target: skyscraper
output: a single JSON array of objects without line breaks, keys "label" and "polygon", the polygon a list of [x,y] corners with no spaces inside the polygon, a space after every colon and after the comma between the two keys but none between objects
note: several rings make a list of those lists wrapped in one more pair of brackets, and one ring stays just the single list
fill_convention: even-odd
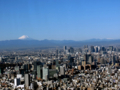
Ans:
[{"label": "skyscraper", "polygon": [[37,65],[37,77],[38,79],[42,79],[42,66],[41,65]]},{"label": "skyscraper", "polygon": [[42,68],[43,70],[43,78],[44,80],[48,80],[49,76],[49,71],[48,67],[44,67]]},{"label": "skyscraper", "polygon": [[113,46],[109,46],[109,51],[113,51]]},{"label": "skyscraper", "polygon": [[34,67],[34,70],[37,71],[37,65],[42,65],[40,66],[44,65],[39,61],[37,61],[33,63]]},{"label": "skyscraper", "polygon": [[88,45],[84,45],[84,49],[89,47],[88,46]]},{"label": "skyscraper", "polygon": [[95,48],[95,52],[98,52],[98,46],[93,47]]},{"label": "skyscraper", "polygon": [[106,51],[105,47],[101,47],[101,51]]},{"label": "skyscraper", "polygon": [[112,57],[112,65],[115,65],[116,61],[114,54]]},{"label": "skyscraper", "polygon": [[89,58],[88,63],[91,64],[92,64],[93,60],[93,56],[90,55]]},{"label": "skyscraper", "polygon": [[88,58],[86,53],[85,55],[84,53],[84,60],[87,61],[87,57]]},{"label": "skyscraper", "polygon": [[80,48],[77,50],[82,53],[82,49]]},{"label": "skyscraper", "polygon": [[106,64],[106,62],[103,57],[102,59],[101,57],[100,62],[102,64]]},{"label": "skyscraper", "polygon": [[15,78],[14,81],[14,85],[15,87],[19,85],[20,85],[20,78]]},{"label": "skyscraper", "polygon": [[94,46],[91,46],[91,52],[94,52],[95,51]]},{"label": "skyscraper", "polygon": [[72,47],[70,47],[70,53],[74,53],[74,48]]},{"label": "skyscraper", "polygon": [[57,48],[56,53],[56,59],[58,57],[58,53],[59,53]]},{"label": "skyscraper", "polygon": [[65,75],[65,67],[61,66],[60,67],[60,73],[61,75]]},{"label": "skyscraper", "polygon": [[63,48],[65,52],[67,50],[67,46],[65,46]]},{"label": "skyscraper", "polygon": [[30,85],[30,75],[29,74],[25,74],[25,85],[26,89],[28,89]]}]

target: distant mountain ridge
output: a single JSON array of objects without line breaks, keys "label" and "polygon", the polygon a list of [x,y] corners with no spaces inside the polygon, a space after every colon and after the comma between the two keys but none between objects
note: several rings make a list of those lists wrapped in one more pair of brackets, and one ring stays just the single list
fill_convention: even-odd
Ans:
[{"label": "distant mountain ridge", "polygon": [[28,38],[26,39],[24,39],[20,40],[22,39],[10,40],[0,41],[0,47],[1,49],[12,48],[24,48],[39,47],[52,47],[61,46],[61,47],[65,45],[68,46],[72,46],[79,47],[85,45],[120,45],[120,39],[112,40],[114,39],[93,39],[80,41],[68,40],[46,40],[48,39],[42,40],[36,40]]}]

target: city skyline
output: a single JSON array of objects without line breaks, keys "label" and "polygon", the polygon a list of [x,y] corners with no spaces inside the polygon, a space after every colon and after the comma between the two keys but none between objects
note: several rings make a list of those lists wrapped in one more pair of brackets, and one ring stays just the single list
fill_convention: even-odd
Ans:
[{"label": "city skyline", "polygon": [[120,31],[120,17],[120,0],[58,0],[0,0],[0,62],[0,90],[120,90],[120,39],[119,35]]},{"label": "city skyline", "polygon": [[120,29],[119,23],[120,19],[119,17],[120,15],[120,5],[119,7],[120,1],[118,0],[114,0],[116,1],[110,0],[100,0],[102,1],[90,0],[85,1],[79,0],[59,0],[61,1],[49,0],[51,1],[45,0],[46,1],[38,0],[33,1],[31,0],[23,0],[25,1],[17,0],[18,1],[14,0],[12,2],[8,0],[1,0],[0,3],[0,32],[1,30],[0,37],[0,41],[5,40],[10,40],[17,39],[22,36],[26,35],[31,38],[39,40],[45,40],[43,39],[54,40],[74,40],[78,41],[92,39],[92,38],[101,39],[120,39],[119,35]]}]

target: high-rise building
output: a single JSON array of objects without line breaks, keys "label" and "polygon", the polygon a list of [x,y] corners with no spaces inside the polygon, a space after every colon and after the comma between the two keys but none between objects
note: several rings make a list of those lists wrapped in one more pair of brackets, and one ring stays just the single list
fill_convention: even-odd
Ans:
[{"label": "high-rise building", "polygon": [[84,61],[86,61],[86,64],[92,64],[93,60],[93,56],[90,54],[84,54]]},{"label": "high-rise building", "polygon": [[28,73],[29,68],[30,70],[30,65],[29,64],[25,64],[24,67],[25,72]]},{"label": "high-rise building", "polygon": [[43,66],[43,64],[39,61],[37,61],[33,63],[34,67],[34,70],[37,71],[37,65],[39,65]]},{"label": "high-rise building", "polygon": [[87,61],[88,57],[87,58],[87,54],[84,54],[84,60]]},{"label": "high-rise building", "polygon": [[58,57],[58,53],[59,53],[57,48],[56,53],[56,59]]},{"label": "high-rise building", "polygon": [[60,67],[60,73],[61,75],[65,75],[65,67],[61,66]]},{"label": "high-rise building", "polygon": [[101,47],[101,51],[106,51],[105,47]]},{"label": "high-rise building", "polygon": [[102,64],[106,64],[106,62],[103,57],[102,59],[101,57],[100,62]]},{"label": "high-rise building", "polygon": [[74,53],[74,48],[72,47],[70,47],[70,53]]},{"label": "high-rise building", "polygon": [[25,73],[24,69],[20,69],[19,71],[21,75],[22,74],[23,77],[24,75],[24,71]]},{"label": "high-rise building", "polygon": [[44,80],[48,80],[49,76],[49,71],[48,67],[44,67],[42,68],[43,70],[43,78]]},{"label": "high-rise building", "polygon": [[25,88],[28,89],[30,85],[30,75],[29,74],[25,74]]},{"label": "high-rise building", "polygon": [[19,66],[15,66],[15,71],[18,72],[19,72]]},{"label": "high-rise building", "polygon": [[67,50],[67,46],[65,46],[63,48],[65,52]]},{"label": "high-rise building", "polygon": [[74,57],[70,57],[69,61],[70,59],[70,63],[73,63],[74,61]]},{"label": "high-rise building", "polygon": [[117,48],[117,52],[120,52],[120,48]]},{"label": "high-rise building", "polygon": [[98,52],[98,46],[93,47],[95,48],[95,52]]},{"label": "high-rise building", "polygon": [[78,52],[81,52],[82,54],[82,49],[80,48],[79,47]]},{"label": "high-rise building", "polygon": [[97,60],[100,64],[100,55],[97,56]]},{"label": "high-rise building", "polygon": [[59,62],[57,58],[55,61],[55,65],[58,66],[59,66]]},{"label": "high-rise building", "polygon": [[113,46],[109,46],[109,51],[113,51]]},{"label": "high-rise building", "polygon": [[112,50],[117,51],[117,49],[115,48]]},{"label": "high-rise building", "polygon": [[114,54],[112,57],[112,65],[115,65],[116,61]]},{"label": "high-rise building", "polygon": [[94,46],[91,46],[91,52],[94,52],[95,51]]},{"label": "high-rise building", "polygon": [[57,73],[57,70],[55,69],[49,69],[49,78],[53,78],[55,76],[53,75]]},{"label": "high-rise building", "polygon": [[15,78],[14,81],[14,85],[15,87],[19,85],[20,85],[20,78]]},{"label": "high-rise building", "polygon": [[69,67],[69,68],[73,68],[72,67],[74,64],[74,57],[69,57],[69,65],[68,63]]},{"label": "high-rise building", "polygon": [[42,79],[42,66],[41,65],[37,65],[37,77],[38,79]]},{"label": "high-rise building", "polygon": [[93,56],[90,55],[88,61],[89,64],[92,64],[93,60]]},{"label": "high-rise building", "polygon": [[36,79],[37,77],[37,71],[33,70],[32,75],[33,75],[33,79]]},{"label": "high-rise building", "polygon": [[88,45],[84,45],[84,49],[89,47],[88,46]]},{"label": "high-rise building", "polygon": [[98,52],[102,49],[100,48],[102,47],[98,46]]},{"label": "high-rise building", "polygon": [[18,58],[16,55],[15,60],[15,61],[19,59]]},{"label": "high-rise building", "polygon": [[86,64],[86,60],[82,60],[82,66],[85,66]]}]

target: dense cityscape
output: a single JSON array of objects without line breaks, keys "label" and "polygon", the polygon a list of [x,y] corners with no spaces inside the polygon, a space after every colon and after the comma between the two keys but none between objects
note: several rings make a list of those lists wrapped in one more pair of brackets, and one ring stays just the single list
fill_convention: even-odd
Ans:
[{"label": "dense cityscape", "polygon": [[119,67],[120,61],[120,49],[117,47],[110,46],[106,47],[102,46],[93,46],[83,45],[85,46],[80,48],[64,46],[63,48],[52,48],[46,49],[30,50],[8,51],[4,51],[0,52],[1,57],[0,58],[0,86],[1,90],[53,90],[118,90],[120,87],[120,65]]},{"label": "dense cityscape", "polygon": [[120,90],[120,28],[120,0],[0,0],[0,90]]}]

